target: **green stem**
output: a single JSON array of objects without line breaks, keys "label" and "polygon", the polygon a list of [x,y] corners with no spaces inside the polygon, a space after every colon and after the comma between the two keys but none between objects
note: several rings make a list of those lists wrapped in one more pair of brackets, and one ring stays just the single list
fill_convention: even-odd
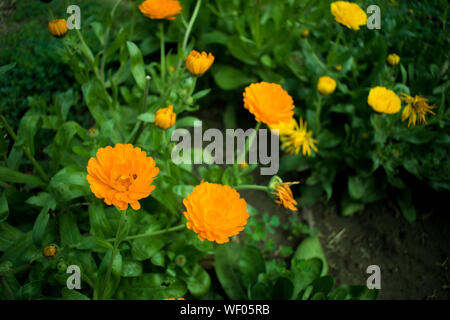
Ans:
[{"label": "green stem", "polygon": [[188,25],[184,38],[182,46],[183,53],[185,51],[189,37],[190,34],[195,21],[199,11],[201,4],[202,0],[198,0],[196,4],[195,8]]},{"label": "green stem", "polygon": [[252,185],[240,185],[236,186],[233,186],[234,189],[239,190],[258,190],[265,191],[269,192],[269,190],[268,186]]},{"label": "green stem", "polygon": [[[132,138],[133,140],[133,144],[135,144],[138,140],[145,127],[145,123],[144,125],[143,122],[139,120],[136,124],[127,140],[128,143]],[[151,78],[148,74],[146,77],[146,81],[144,90],[142,103],[140,112],[143,113],[146,111],[147,105],[147,99],[149,90],[149,86]]]},{"label": "green stem", "polygon": [[[161,230],[154,232],[147,233],[135,235],[133,236],[129,236],[123,239],[124,241],[137,239],[147,237],[168,233],[180,230],[186,227],[184,226],[186,225],[182,224],[165,230]],[[106,241],[110,242],[115,239],[107,239]]]},{"label": "green stem", "polygon": [[322,97],[319,93],[318,95],[318,99],[316,105],[316,133],[317,135],[320,131],[321,123],[320,119],[321,115],[322,103]]},{"label": "green stem", "polygon": [[254,130],[248,139],[247,138],[245,144],[245,148],[244,152],[238,157],[237,165],[238,164],[244,163],[241,161],[245,161],[245,157],[249,150],[251,145],[253,142],[256,136],[261,125],[261,122],[257,122],[256,126],[255,126]]},{"label": "green stem", "polygon": [[[27,157],[31,162],[41,176],[44,180],[45,182],[49,182],[49,178],[46,174],[45,172],[39,164],[31,153],[26,147],[22,146],[21,148]],[[0,115],[0,119],[4,127],[9,134],[13,139],[16,143],[18,139],[16,135],[7,122],[6,118],[2,115]]]},{"label": "green stem", "polygon": [[121,214],[121,215],[115,238],[114,239],[113,250],[111,256],[111,260],[109,265],[107,271],[104,284],[103,289],[100,294],[99,299],[102,300],[106,291],[109,280],[110,280],[112,268],[116,253],[118,247],[120,243],[119,239],[122,227],[126,214],[126,210],[124,210]]},{"label": "green stem", "polygon": [[[166,70],[165,65],[165,46],[164,29],[164,25],[161,21],[159,24],[160,32],[160,54],[161,74],[161,78],[163,86],[164,89],[165,83],[165,74]],[[163,91],[164,90],[160,91],[163,92]]]}]

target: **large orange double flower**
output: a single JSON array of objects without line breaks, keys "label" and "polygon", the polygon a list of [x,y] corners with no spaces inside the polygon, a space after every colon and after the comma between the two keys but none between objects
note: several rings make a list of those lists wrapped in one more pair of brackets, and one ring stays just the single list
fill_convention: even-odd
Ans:
[{"label": "large orange double flower", "polygon": [[88,163],[87,169],[88,173],[87,178],[91,190],[97,198],[103,199],[107,205],[113,205],[122,210],[126,210],[129,204],[134,210],[138,210],[141,206],[138,200],[148,197],[155,187],[152,183],[159,172],[153,157],[147,157],[146,153],[137,147],[135,148],[130,144],[116,144],[115,147],[108,146],[97,151],[96,158],[91,158]]}]

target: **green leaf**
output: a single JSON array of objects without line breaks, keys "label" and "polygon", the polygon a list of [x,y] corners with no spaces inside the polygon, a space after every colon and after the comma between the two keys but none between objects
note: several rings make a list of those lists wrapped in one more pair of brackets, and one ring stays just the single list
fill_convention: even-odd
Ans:
[{"label": "green leaf", "polygon": [[88,182],[86,178],[87,172],[85,167],[70,166],[61,170],[54,176],[52,178],[50,182],[49,189],[54,196],[58,199],[60,199],[63,201],[68,201],[76,198],[82,196],[87,195],[91,193]]},{"label": "green leaf", "polygon": [[133,260],[125,260],[122,265],[121,276],[124,277],[138,277],[142,275],[143,271],[143,269],[142,262]]},{"label": "green leaf", "polygon": [[367,286],[362,285],[360,286],[349,286],[349,289],[350,299],[355,300],[374,300],[377,298],[378,292],[380,290],[374,289],[368,289]]},{"label": "green leaf", "polygon": [[412,198],[411,193],[408,189],[403,189],[396,194],[396,199],[399,206],[403,215],[407,221],[411,223],[415,221],[416,217],[416,213],[415,208],[412,202]]},{"label": "green leaf", "polygon": [[193,269],[192,272],[192,276],[186,281],[189,292],[193,295],[197,297],[201,296],[207,293],[208,292],[211,285],[211,280],[209,275],[200,265],[196,264]]},{"label": "green leaf", "polygon": [[177,185],[173,187],[173,192],[182,198],[186,198],[188,194],[190,194],[193,192],[194,186],[186,185]]},{"label": "green leaf", "polygon": [[331,276],[327,275],[315,280],[312,285],[314,294],[320,292],[326,295],[330,292],[334,285],[334,278]]},{"label": "green leaf", "polygon": [[258,282],[251,288],[250,293],[252,301],[253,300],[270,300],[271,298],[271,290],[270,286],[266,283],[262,282]]},{"label": "green leaf", "polygon": [[8,217],[9,215],[9,211],[8,202],[6,196],[4,191],[0,197],[0,224],[5,221]]},{"label": "green leaf", "polygon": [[236,269],[240,252],[240,249],[238,245],[233,243],[229,243],[218,246],[215,250],[216,255],[215,258],[215,269],[217,277],[225,292],[230,299],[235,300],[245,299],[245,294],[242,288],[239,273]]},{"label": "green leaf", "polygon": [[198,118],[190,116],[188,116],[177,120],[175,126],[176,124],[176,128],[187,127],[195,127],[196,125],[198,126],[202,124],[202,121]]},{"label": "green leaf", "polygon": [[323,251],[319,240],[317,236],[310,236],[305,239],[300,243],[295,252],[292,260],[297,259],[305,259],[305,260],[313,258],[319,258],[322,262],[323,269],[321,271],[320,275],[324,276],[328,271],[328,265]]},{"label": "green leaf", "polygon": [[139,277],[129,278],[124,278],[117,293],[117,299],[146,300],[159,300],[173,297],[176,298],[183,297],[187,291],[186,286],[182,281],[174,279],[169,279],[162,274],[156,273],[148,273]]},{"label": "green leaf", "polygon": [[5,251],[8,247],[14,243],[24,235],[25,234],[14,227],[5,222],[2,223],[0,223],[0,251]]},{"label": "green leaf", "polygon": [[0,262],[9,260],[9,261],[13,262],[14,266],[17,266],[29,263],[36,260],[41,257],[41,251],[33,244],[32,237],[32,231],[22,235],[13,242],[6,250],[3,254],[4,255],[0,258]]},{"label": "green leaf", "polygon": [[293,291],[294,287],[292,281],[289,279],[285,277],[281,277],[276,280],[272,292],[272,299],[277,300],[288,300],[292,298]]},{"label": "green leaf", "polygon": [[[158,236],[154,236],[150,238],[140,238],[132,241],[131,247],[131,251],[134,259],[141,261],[151,258],[154,255],[164,247],[166,243],[166,238],[163,234]],[[144,233],[149,233],[155,231],[160,230],[160,224],[153,224],[141,232]]]},{"label": "green leaf", "polygon": [[364,182],[361,177],[357,176],[349,176],[348,179],[348,186],[349,194],[353,199],[357,200],[362,198],[365,192],[365,187]]},{"label": "green leaf", "polygon": [[291,268],[292,274],[292,280],[294,287],[293,296],[296,297],[319,277],[323,269],[323,265],[322,261],[318,258],[313,258],[308,260],[293,259]]},{"label": "green leaf", "polygon": [[62,299],[65,300],[91,300],[87,296],[81,293],[76,290],[72,290],[67,288],[68,287],[64,287],[62,290]]},{"label": "green leaf", "polygon": [[137,84],[142,91],[145,87],[146,77],[145,67],[143,58],[139,48],[132,42],[131,41],[127,41],[127,45],[130,57],[130,65],[132,74]]},{"label": "green leaf", "polygon": [[42,207],[48,206],[51,210],[55,210],[56,206],[56,201],[51,194],[50,194],[46,192],[39,192],[38,195],[30,197],[26,201],[27,204],[30,204],[35,206]]},{"label": "green leaf", "polygon": [[14,170],[1,166],[0,167],[0,181],[15,183],[38,185],[42,186],[46,184],[40,179],[38,177],[22,173],[18,171]]},{"label": "green leaf", "polygon": [[37,246],[41,245],[43,238],[44,238],[47,225],[50,218],[50,216],[48,212],[49,211],[49,207],[47,206],[43,208],[42,209],[37,218],[33,227],[32,233],[32,237],[33,241]]},{"label": "green leaf", "polygon": [[246,289],[247,288],[255,284],[260,273],[265,273],[265,262],[263,257],[259,249],[253,246],[247,246],[242,249],[240,254],[238,263],[238,267],[241,277],[242,283]]},{"label": "green leaf", "polygon": [[342,285],[340,286],[334,290],[328,295],[328,299],[331,300],[345,300],[349,294],[349,289],[347,285]]},{"label": "green leaf", "polygon": [[144,122],[151,123],[155,122],[154,121],[155,115],[154,113],[143,113],[138,116],[138,119]]},{"label": "green leaf", "polygon": [[91,233],[96,236],[103,237],[106,235],[112,235],[113,233],[109,222],[106,217],[104,210],[104,206],[102,202],[102,204],[90,204],[88,210],[91,229]]},{"label": "green leaf", "polygon": [[76,222],[75,216],[70,212],[59,213],[59,228],[61,240],[61,246],[75,245],[82,241],[82,237],[79,231],[78,226]]},{"label": "green leaf", "polygon": [[0,67],[0,75],[3,74],[4,74],[11,70],[15,67],[16,63],[15,62],[13,63],[9,63],[11,64],[4,65]]},{"label": "green leaf", "polygon": [[104,294],[103,298],[108,299],[112,297],[116,291],[119,285],[120,281],[120,277],[122,270],[122,256],[120,252],[116,251],[113,262],[109,281],[106,288],[104,287],[106,278],[107,271],[111,263],[112,254],[112,250],[105,254],[99,267],[97,282],[97,288],[102,288],[99,290],[104,290]]},{"label": "green leaf", "polygon": [[221,89],[226,90],[232,90],[243,86],[253,82],[256,82],[258,79],[254,77],[251,77],[246,74],[238,69],[229,66],[223,65],[216,65],[213,74],[214,79],[216,83]]}]

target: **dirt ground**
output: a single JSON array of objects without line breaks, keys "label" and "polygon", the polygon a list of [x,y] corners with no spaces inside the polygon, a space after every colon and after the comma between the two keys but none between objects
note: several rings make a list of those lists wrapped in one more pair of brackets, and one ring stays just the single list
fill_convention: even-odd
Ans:
[{"label": "dirt ground", "polygon": [[[434,199],[432,208],[418,204],[418,219],[411,225],[404,219],[393,202],[387,200],[368,205],[365,210],[348,217],[341,216],[331,204],[320,203],[309,208],[300,207],[299,213],[305,222],[319,231],[319,236],[329,267],[329,274],[336,278],[336,285],[345,284],[364,285],[367,279],[366,268],[370,265],[379,265],[381,272],[381,289],[377,299],[450,299],[450,221],[448,201],[431,192],[425,199]],[[297,214],[276,206],[264,193],[256,191],[242,191],[242,194],[250,204],[260,210],[264,210],[277,215],[284,221],[289,214]],[[278,230],[277,242],[285,243],[286,236],[282,230]],[[296,245],[302,240],[297,238]]]}]

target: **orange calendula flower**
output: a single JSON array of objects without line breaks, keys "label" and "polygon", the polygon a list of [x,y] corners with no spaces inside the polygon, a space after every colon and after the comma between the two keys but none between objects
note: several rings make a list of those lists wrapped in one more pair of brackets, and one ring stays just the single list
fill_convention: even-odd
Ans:
[{"label": "orange calendula flower", "polygon": [[139,5],[139,10],[147,17],[151,19],[155,19],[162,20],[164,19],[169,20],[174,20],[176,15],[180,14],[182,10],[182,7],[179,1],[175,0],[146,0]]},{"label": "orange calendula flower", "polygon": [[256,121],[264,123],[268,125],[276,125],[282,122],[289,122],[294,113],[294,106],[292,97],[278,84],[265,82],[260,82],[252,84],[245,88],[245,92],[243,93],[244,101],[244,107],[255,116]]},{"label": "orange calendula flower", "polygon": [[199,53],[198,51],[194,50],[192,50],[187,57],[185,61],[186,67],[189,72],[193,75],[201,75],[205,73],[212,65],[214,62],[214,56],[210,53],[203,52]]},{"label": "orange calendula flower", "polygon": [[169,105],[169,106],[165,108],[161,108],[156,111],[154,121],[156,126],[162,129],[166,130],[170,128],[175,124],[176,120],[176,115],[173,111],[173,105]]},{"label": "orange calendula flower", "polygon": [[97,150],[96,158],[90,158],[87,167],[88,174],[87,179],[90,185],[91,190],[97,198],[103,199],[107,205],[114,205],[120,210],[126,210],[129,204],[135,211],[141,208],[140,204],[138,200],[148,197],[155,188],[152,184],[159,171],[153,158],[147,157],[146,153],[136,146],[136,148],[129,144],[116,144],[115,147],[108,146]]},{"label": "orange calendula flower", "polygon": [[172,298],[167,298],[162,300],[185,300],[185,298],[179,297],[181,298],[176,298],[170,297]]},{"label": "orange calendula flower", "polygon": [[292,191],[290,188],[291,185],[299,184],[299,181],[291,182],[283,182],[281,178],[275,175],[271,180],[269,184],[269,188],[272,192],[272,195],[276,204],[281,205],[287,209],[294,211],[298,211],[297,206],[298,202],[294,199]]},{"label": "orange calendula flower", "polygon": [[361,26],[366,25],[367,20],[367,16],[365,12],[358,5],[358,4],[346,1],[336,1],[331,4],[331,12],[337,22],[351,29],[355,30],[359,30]]},{"label": "orange calendula flower", "polygon": [[318,143],[318,140],[312,138],[312,131],[307,131],[307,122],[300,117],[299,124],[294,120],[294,125],[293,129],[289,131],[284,135],[281,138],[283,148],[290,154],[298,154],[301,150],[303,155],[311,156],[311,150],[312,148],[315,152],[319,152],[315,144]]},{"label": "orange calendula flower", "polygon": [[205,182],[202,182],[194,188],[193,192],[186,197],[183,201],[186,210],[184,214],[188,221],[186,227],[197,233],[200,240],[204,240],[215,241],[219,244],[229,242],[230,237],[236,235],[243,230],[249,216],[246,209],[246,203],[236,190],[226,185],[217,184]]},{"label": "orange calendula flower", "polygon": [[53,20],[48,23],[48,29],[51,35],[55,37],[63,37],[68,31],[67,23],[65,19],[55,19],[57,20]]},{"label": "orange calendula flower", "polygon": [[401,115],[402,121],[409,119],[408,124],[408,128],[411,124],[416,125],[416,121],[420,124],[427,124],[426,117],[427,113],[434,114],[434,112],[430,110],[435,108],[435,106],[431,106],[426,102],[429,100],[421,96],[417,96],[413,97],[408,95],[404,93],[401,93],[403,97],[399,98],[403,101],[407,103]]},{"label": "orange calendula flower", "polygon": [[381,113],[392,114],[399,112],[401,108],[401,103],[400,99],[395,92],[391,90],[384,87],[375,87],[370,90],[368,98],[368,104],[376,111]]},{"label": "orange calendula flower", "polygon": [[296,120],[293,118],[292,118],[287,122],[283,122],[273,125],[269,125],[269,127],[273,133],[278,135],[281,136],[289,134],[295,128],[296,124]]}]

